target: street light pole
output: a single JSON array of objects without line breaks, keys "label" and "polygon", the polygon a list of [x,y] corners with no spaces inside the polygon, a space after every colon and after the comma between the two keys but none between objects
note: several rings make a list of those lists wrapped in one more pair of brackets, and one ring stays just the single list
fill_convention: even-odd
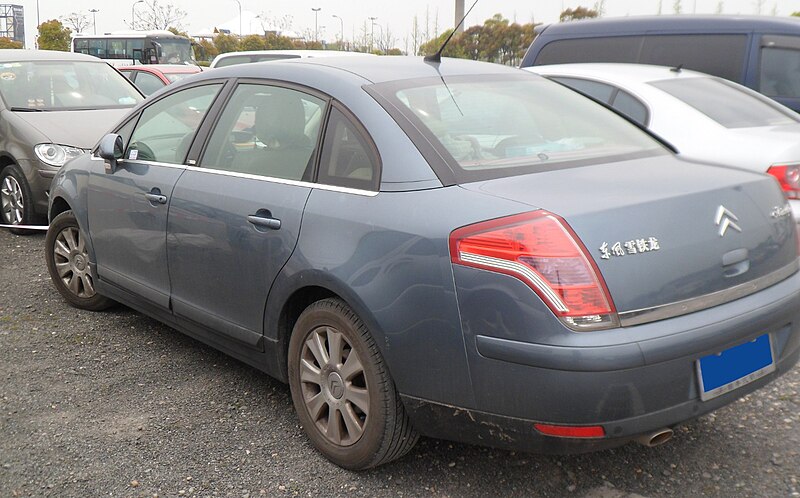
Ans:
[{"label": "street light pole", "polygon": [[89,12],[91,12],[93,17],[93,34],[97,35],[96,34],[96,13],[100,10],[92,8],[94,9],[90,9]]},{"label": "street light pole", "polygon": [[370,51],[373,49],[374,45],[374,27],[375,23],[374,21],[379,17],[368,17],[369,20],[370,18],[371,24],[371,34],[370,47]]},{"label": "street light pole", "polygon": [[134,30],[136,29],[135,20],[135,6],[140,3],[144,3],[144,0],[137,0],[132,4],[131,11],[132,15],[131,16],[131,29]]},{"label": "street light pole", "polygon": [[343,41],[343,21],[341,17],[335,14],[331,16],[334,18],[338,18],[340,22],[340,41],[339,45],[340,45],[339,49],[341,50],[342,49]]},{"label": "street light pole", "polygon": [[318,36],[318,14],[320,10],[321,12],[321,8],[313,8],[310,10],[314,11],[315,15],[315,42],[318,42],[319,37]]},{"label": "street light pole", "polygon": [[233,0],[238,4],[239,12],[239,36],[241,39],[242,35],[242,11],[241,2],[238,0]]}]

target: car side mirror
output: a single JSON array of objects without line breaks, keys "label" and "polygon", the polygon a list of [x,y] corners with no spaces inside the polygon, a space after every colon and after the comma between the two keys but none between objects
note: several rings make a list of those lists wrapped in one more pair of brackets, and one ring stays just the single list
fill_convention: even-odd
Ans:
[{"label": "car side mirror", "polygon": [[117,161],[123,157],[124,151],[124,146],[122,137],[116,134],[107,134],[101,139],[98,150],[99,156],[104,159],[106,173],[112,174],[116,171]]}]

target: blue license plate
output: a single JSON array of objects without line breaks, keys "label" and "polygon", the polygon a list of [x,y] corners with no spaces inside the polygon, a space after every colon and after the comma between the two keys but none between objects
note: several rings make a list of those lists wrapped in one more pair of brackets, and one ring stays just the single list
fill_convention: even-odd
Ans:
[{"label": "blue license plate", "polygon": [[701,399],[705,401],[724,394],[773,372],[775,368],[770,338],[769,334],[765,334],[754,340],[699,359],[697,367],[701,390]]}]

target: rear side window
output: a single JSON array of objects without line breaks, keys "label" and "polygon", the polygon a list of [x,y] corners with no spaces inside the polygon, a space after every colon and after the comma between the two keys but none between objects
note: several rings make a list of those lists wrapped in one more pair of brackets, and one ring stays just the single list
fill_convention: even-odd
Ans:
[{"label": "rear side window", "polygon": [[318,183],[368,190],[377,190],[378,186],[379,166],[378,155],[370,140],[362,133],[360,128],[342,112],[334,107],[331,112],[324,140],[318,178]]},{"label": "rear side window", "polygon": [[564,77],[553,77],[553,79],[567,86],[607,104],[641,125],[646,126],[648,119],[648,112],[645,105],[627,92],[614,86],[599,82],[580,78]]},{"label": "rear side window", "polygon": [[779,97],[800,98],[800,50],[785,48],[764,47],[761,52],[760,92],[771,97]]},{"label": "rear side window", "polygon": [[310,179],[320,130],[327,103],[321,99],[297,90],[269,85],[246,83],[237,87],[214,128],[200,162],[201,167],[247,174],[298,181]]},{"label": "rear side window", "polygon": [[637,99],[628,93],[622,90],[619,90],[614,98],[612,105],[614,109],[629,117],[634,121],[646,127],[648,120],[648,111],[645,105]]},{"label": "rear side window", "polygon": [[637,62],[674,67],[681,65],[685,68],[707,73],[737,82],[742,81],[744,66],[744,57],[747,41],[747,35],[726,34],[722,35],[687,35],[649,35],[644,38],[641,55]]},{"label": "rear side window", "polygon": [[656,81],[649,84],[675,97],[696,109],[721,125],[728,128],[738,128],[792,124],[800,121],[791,111],[786,110],[765,97],[761,97],[725,80],[716,78],[687,78]]},{"label": "rear side window", "polygon": [[613,86],[594,81],[577,78],[565,77],[553,77],[552,79],[564,84],[571,88],[605,103],[609,104],[616,89]]},{"label": "rear side window", "polygon": [[559,40],[551,42],[544,46],[535,61],[535,65],[586,62],[633,62],[637,60],[642,42],[642,36],[619,36],[615,37],[584,38]]}]

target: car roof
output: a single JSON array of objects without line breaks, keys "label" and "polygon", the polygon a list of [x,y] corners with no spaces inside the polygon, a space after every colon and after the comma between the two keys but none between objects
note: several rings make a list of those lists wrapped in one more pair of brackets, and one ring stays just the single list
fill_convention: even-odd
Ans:
[{"label": "car roof", "polygon": [[171,73],[195,73],[203,71],[199,66],[183,64],[150,64],[148,65],[131,65],[118,67],[119,70],[133,69],[152,72]]},{"label": "car roof", "polygon": [[60,51],[40,50],[0,49],[0,61],[5,62],[51,61],[80,61],[97,62],[106,63],[95,57],[84,54]]},{"label": "car roof", "polygon": [[592,34],[619,35],[644,32],[653,30],[662,32],[677,31],[693,31],[709,33],[721,31],[728,31],[747,32],[756,30],[764,32],[800,32],[800,18],[794,17],[715,15],[658,15],[648,16],[615,17],[583,20],[576,22],[553,23],[542,29],[541,34],[554,35],[588,35]]},{"label": "car roof", "polygon": [[374,56],[374,54],[360,52],[312,49],[306,50],[294,50],[289,49],[285,50],[266,50],[244,51],[228,52],[217,55],[217,58],[224,58],[242,55],[295,55],[301,57],[325,57],[348,56]]},{"label": "car roof", "polygon": [[583,77],[601,81],[616,82],[622,86],[632,84],[642,84],[653,81],[668,79],[706,77],[712,78],[716,77],[700,72],[684,69],[678,69],[664,66],[628,63],[570,63],[566,64],[543,65],[523,68],[526,70],[537,74],[550,76],[555,75],[569,77]]},{"label": "car roof", "polygon": [[286,70],[290,72],[307,70],[313,68],[332,77],[358,77],[373,83],[419,78],[464,75],[493,74],[519,74],[519,69],[497,64],[461,59],[443,58],[441,63],[433,63],[425,62],[422,57],[406,56],[379,56],[375,57],[334,57],[293,59],[245,64],[217,68],[203,73],[207,78],[222,77],[241,77],[262,78]]}]

